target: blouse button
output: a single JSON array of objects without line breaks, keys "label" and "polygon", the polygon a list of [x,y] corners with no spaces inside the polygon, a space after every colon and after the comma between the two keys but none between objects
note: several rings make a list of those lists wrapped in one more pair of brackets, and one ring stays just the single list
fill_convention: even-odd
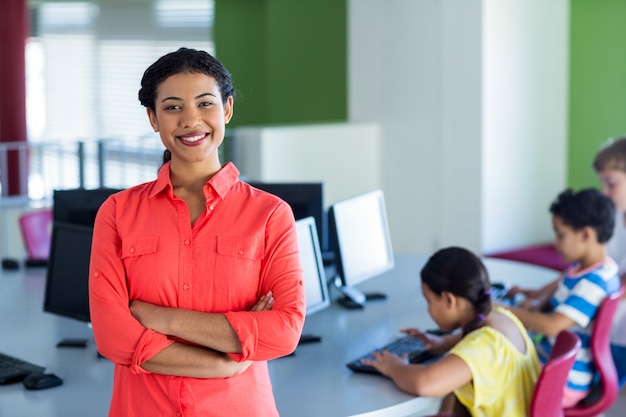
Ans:
[{"label": "blouse button", "polygon": [[185,245],[188,245],[192,242],[188,239],[186,239],[184,242]]},{"label": "blouse button", "polygon": [[135,248],[133,247],[132,246],[129,250],[130,253],[133,254],[135,253]]},{"label": "blouse button", "polygon": [[95,272],[94,276],[95,278],[99,278],[100,277],[100,273],[99,272]]},{"label": "blouse button", "polygon": [[212,204],[210,205],[209,206],[209,210],[211,210],[211,212],[214,208],[214,205]]},{"label": "blouse button", "polygon": [[244,254],[244,250],[243,249],[239,249],[238,253],[239,255],[243,255]]},{"label": "blouse button", "polygon": [[189,289],[189,285],[188,284],[184,284],[183,287],[184,290],[188,290]]}]

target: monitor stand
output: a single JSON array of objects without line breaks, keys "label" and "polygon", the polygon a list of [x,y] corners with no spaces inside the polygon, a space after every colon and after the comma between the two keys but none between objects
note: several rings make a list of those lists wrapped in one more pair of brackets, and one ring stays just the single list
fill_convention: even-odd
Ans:
[{"label": "monitor stand", "polygon": [[335,280],[335,286],[343,296],[338,299],[339,304],[348,309],[361,309],[365,307],[366,301],[386,299],[386,294],[377,292],[370,292],[366,293],[362,292],[356,288],[351,286],[342,285],[341,280],[338,276]]}]

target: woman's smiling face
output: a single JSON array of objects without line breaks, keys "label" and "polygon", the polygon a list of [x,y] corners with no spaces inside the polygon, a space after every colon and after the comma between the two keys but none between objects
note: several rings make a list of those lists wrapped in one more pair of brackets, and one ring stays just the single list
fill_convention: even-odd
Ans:
[{"label": "woman's smiling face", "polygon": [[219,169],[219,158],[218,149],[224,139],[225,127],[232,117],[233,105],[233,98],[229,97],[224,103],[218,84],[214,78],[206,74],[185,72],[172,75],[166,79],[158,86],[157,91],[154,111],[148,109],[148,115],[153,129],[158,132],[164,145],[172,154],[172,163],[186,162],[191,163],[207,163],[216,164]]}]

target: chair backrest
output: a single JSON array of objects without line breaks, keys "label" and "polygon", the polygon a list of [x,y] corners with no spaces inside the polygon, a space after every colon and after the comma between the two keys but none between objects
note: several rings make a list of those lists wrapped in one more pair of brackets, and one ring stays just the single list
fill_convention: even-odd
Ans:
[{"label": "chair backrest", "polygon": [[53,217],[52,209],[44,209],[33,211],[22,214],[19,218],[19,222],[20,228],[28,258],[32,260],[46,260],[49,258]]},{"label": "chair backrest", "polygon": [[581,344],[578,336],[574,333],[568,330],[563,330],[558,334],[549,359],[542,369],[536,384],[531,402],[530,411],[530,417],[563,417],[563,412],[562,402],[563,400],[563,394],[568,375],[572,367]]},{"label": "chair backrest", "polygon": [[610,337],[611,329],[616,310],[624,292],[624,288],[622,286],[618,291],[607,297],[603,302],[599,308],[594,321],[591,337],[591,350],[593,357],[594,364],[600,377],[601,388],[598,400],[591,404],[577,404],[576,406],[564,409],[564,415],[568,417],[577,417],[596,416],[604,412],[610,408],[617,399],[619,389],[617,373],[610,349]]}]

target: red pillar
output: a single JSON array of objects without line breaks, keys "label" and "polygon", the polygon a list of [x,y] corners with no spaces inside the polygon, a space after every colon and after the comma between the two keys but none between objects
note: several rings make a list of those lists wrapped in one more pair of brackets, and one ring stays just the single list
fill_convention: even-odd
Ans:
[{"label": "red pillar", "polygon": [[[28,32],[28,11],[27,0],[1,0],[0,5],[0,142],[27,142],[26,115],[25,54],[25,44]],[[3,190],[3,194],[14,195],[26,194],[28,190],[20,190],[20,176],[28,174],[20,171],[18,151],[10,151],[8,155],[8,182],[2,181],[9,190]]]}]

